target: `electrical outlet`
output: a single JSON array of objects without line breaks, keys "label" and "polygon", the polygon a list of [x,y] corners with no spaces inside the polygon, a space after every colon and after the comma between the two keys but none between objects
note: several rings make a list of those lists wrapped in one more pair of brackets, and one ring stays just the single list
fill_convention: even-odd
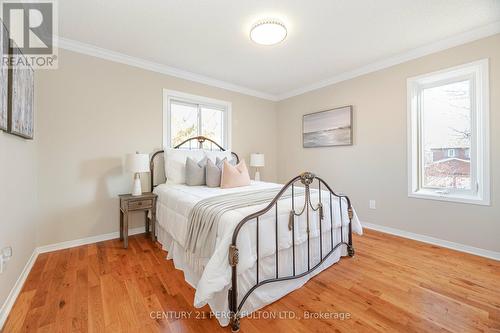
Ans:
[{"label": "electrical outlet", "polygon": [[6,247],[2,249],[2,256],[7,260],[11,258],[12,256],[13,250],[12,252],[12,247],[10,246],[8,247]]},{"label": "electrical outlet", "polygon": [[376,209],[376,201],[374,200],[369,200],[369,208],[372,209]]},{"label": "electrical outlet", "polygon": [[3,273],[6,267],[6,261],[8,261],[12,256],[12,247],[9,247],[11,246],[3,248],[0,252],[0,274]]}]

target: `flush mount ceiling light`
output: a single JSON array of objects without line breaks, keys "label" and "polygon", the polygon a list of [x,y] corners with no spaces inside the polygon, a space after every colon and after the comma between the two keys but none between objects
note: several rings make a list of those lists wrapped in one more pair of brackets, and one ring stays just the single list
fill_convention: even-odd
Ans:
[{"label": "flush mount ceiling light", "polygon": [[258,22],[254,24],[250,32],[250,37],[255,43],[263,45],[273,45],[279,43],[285,39],[287,35],[287,30],[284,24],[277,20],[273,19],[267,19]]}]

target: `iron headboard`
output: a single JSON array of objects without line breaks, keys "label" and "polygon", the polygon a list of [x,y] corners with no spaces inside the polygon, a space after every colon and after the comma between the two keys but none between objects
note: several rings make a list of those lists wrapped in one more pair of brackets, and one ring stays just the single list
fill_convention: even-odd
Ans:
[{"label": "iron headboard", "polygon": [[[222,146],[213,140],[209,138],[202,136],[197,136],[185,140],[179,144],[172,148],[177,149],[186,149],[190,150],[195,149],[204,149],[212,151],[216,150],[221,151],[227,151]],[[153,153],[150,159],[150,187],[151,193],[158,184],[155,184],[154,177],[155,162],[155,158],[159,155],[164,153],[164,150],[160,150]],[[239,157],[235,152],[231,152],[234,156],[239,164]],[[192,141],[197,141],[197,145],[193,147]],[[208,149],[203,146],[207,142],[209,146]],[[187,145],[187,147],[184,146]]]}]

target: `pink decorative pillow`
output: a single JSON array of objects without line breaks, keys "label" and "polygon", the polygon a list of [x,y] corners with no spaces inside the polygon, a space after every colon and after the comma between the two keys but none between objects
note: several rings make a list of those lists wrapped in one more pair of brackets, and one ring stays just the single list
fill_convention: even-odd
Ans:
[{"label": "pink decorative pillow", "polygon": [[250,177],[244,160],[243,160],[235,166],[233,166],[225,160],[222,170],[221,181],[220,188],[231,188],[250,185]]}]

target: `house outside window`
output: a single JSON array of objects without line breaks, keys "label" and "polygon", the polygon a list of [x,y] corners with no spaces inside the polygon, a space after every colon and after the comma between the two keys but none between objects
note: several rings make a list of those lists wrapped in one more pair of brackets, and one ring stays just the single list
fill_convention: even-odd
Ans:
[{"label": "house outside window", "polygon": [[410,197],[489,205],[489,152],[488,65],[487,59],[453,68],[408,79],[408,193]]}]

